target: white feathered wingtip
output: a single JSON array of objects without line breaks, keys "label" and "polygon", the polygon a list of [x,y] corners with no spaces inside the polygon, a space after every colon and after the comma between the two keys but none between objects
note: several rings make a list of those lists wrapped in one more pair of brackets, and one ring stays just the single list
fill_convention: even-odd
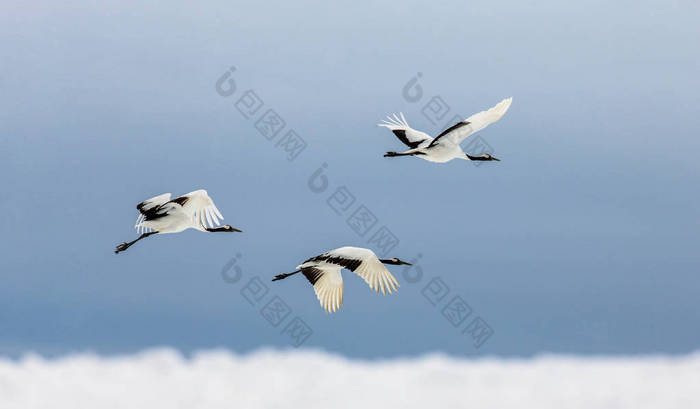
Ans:
[{"label": "white feathered wingtip", "polygon": [[493,108],[499,115],[500,116],[504,115],[507,111],[512,103],[513,97],[510,97],[505,99],[500,102]]},{"label": "white feathered wingtip", "polygon": [[145,218],[143,214],[140,214],[137,219],[137,221],[134,227],[136,229],[137,233],[137,234],[141,234],[146,233],[153,231],[151,228],[146,227],[143,223],[145,222]]},{"label": "white feathered wingtip", "polygon": [[398,129],[406,127],[409,127],[402,112],[399,112],[400,118],[395,113],[387,116],[387,119],[382,121],[384,123],[377,124],[377,126],[385,127],[391,129]]}]

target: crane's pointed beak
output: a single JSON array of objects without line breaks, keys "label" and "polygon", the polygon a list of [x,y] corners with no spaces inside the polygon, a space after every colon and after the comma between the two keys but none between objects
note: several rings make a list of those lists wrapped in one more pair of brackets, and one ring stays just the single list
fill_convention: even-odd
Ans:
[{"label": "crane's pointed beak", "polygon": [[232,231],[235,232],[242,232],[242,230],[232,227]]},{"label": "crane's pointed beak", "polygon": [[412,266],[412,263],[410,263],[403,261],[400,260],[399,263],[401,265],[407,265]]}]

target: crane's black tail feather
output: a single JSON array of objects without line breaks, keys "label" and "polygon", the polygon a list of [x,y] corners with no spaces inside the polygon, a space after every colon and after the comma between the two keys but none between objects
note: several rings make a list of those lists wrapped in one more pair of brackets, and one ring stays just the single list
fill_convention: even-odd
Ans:
[{"label": "crane's black tail feather", "polygon": [[298,270],[293,272],[280,274],[275,276],[271,281],[275,281],[283,279],[295,274],[296,274],[302,271],[300,270]]}]

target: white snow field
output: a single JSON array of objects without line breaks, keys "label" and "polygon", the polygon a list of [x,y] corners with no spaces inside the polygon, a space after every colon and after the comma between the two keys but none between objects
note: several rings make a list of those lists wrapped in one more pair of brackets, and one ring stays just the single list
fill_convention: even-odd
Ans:
[{"label": "white snow field", "polygon": [[41,408],[227,408],[422,408],[633,408],[700,408],[700,353],[677,357],[657,356],[635,357],[592,357],[549,355],[526,359],[481,358],[473,359],[457,359],[442,355],[374,361],[352,360],[328,353],[305,350],[264,350],[239,356],[223,350],[202,351],[187,359],[175,350],[164,348],[144,351],[139,354],[108,357],[85,353],[50,359],[30,354],[16,360],[0,357],[0,409]]}]

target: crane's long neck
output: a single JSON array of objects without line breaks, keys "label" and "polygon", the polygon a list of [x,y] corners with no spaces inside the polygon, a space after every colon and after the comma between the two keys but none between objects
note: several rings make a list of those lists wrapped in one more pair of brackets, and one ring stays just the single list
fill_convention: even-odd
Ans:
[{"label": "crane's long neck", "polygon": [[467,159],[471,160],[472,161],[491,161],[498,160],[487,154],[480,155],[478,156],[474,156],[467,154],[465,154]]},{"label": "crane's long neck", "polygon": [[208,232],[228,232],[229,230],[225,227],[217,227],[215,228],[206,228],[204,229]]}]

